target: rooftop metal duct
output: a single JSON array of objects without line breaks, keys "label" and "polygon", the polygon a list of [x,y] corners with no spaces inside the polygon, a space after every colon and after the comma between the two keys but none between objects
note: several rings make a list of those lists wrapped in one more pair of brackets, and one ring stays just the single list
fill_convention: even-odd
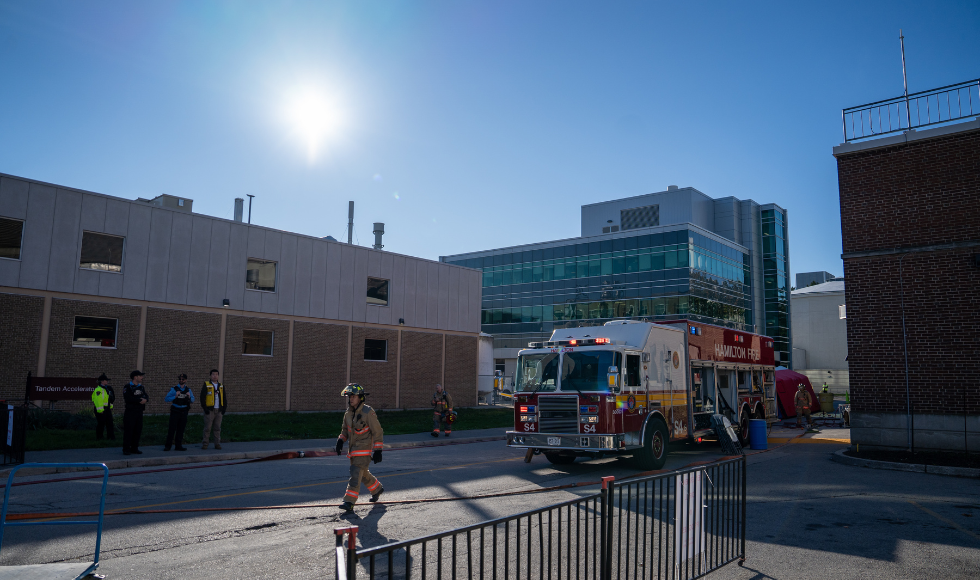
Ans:
[{"label": "rooftop metal duct", "polygon": [[375,222],[373,232],[375,236],[375,243],[373,248],[379,250],[384,247],[382,243],[382,237],[384,233],[384,223],[379,222]]},{"label": "rooftop metal duct", "polygon": [[239,222],[243,222],[244,204],[244,198],[235,198],[234,203],[234,221]]}]

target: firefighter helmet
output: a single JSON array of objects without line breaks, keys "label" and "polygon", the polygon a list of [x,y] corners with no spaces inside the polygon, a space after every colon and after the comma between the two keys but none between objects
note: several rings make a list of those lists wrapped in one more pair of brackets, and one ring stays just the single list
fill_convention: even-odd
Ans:
[{"label": "firefighter helmet", "polygon": [[457,418],[457,412],[454,410],[447,412],[446,422],[451,425],[451,424],[456,423],[455,422]]},{"label": "firefighter helmet", "polygon": [[341,396],[348,396],[355,395],[364,397],[368,394],[364,391],[363,387],[356,383],[350,383],[342,390]]}]

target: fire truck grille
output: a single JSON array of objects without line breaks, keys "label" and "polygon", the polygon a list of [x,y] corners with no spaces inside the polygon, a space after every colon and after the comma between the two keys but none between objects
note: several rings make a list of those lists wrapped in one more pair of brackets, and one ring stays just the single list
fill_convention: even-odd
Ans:
[{"label": "fire truck grille", "polygon": [[578,397],[542,396],[538,399],[539,413],[539,433],[578,433]]}]

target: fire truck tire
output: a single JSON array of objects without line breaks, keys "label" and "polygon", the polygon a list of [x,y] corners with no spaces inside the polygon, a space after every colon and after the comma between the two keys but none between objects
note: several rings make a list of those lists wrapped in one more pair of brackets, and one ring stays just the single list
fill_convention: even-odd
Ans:
[{"label": "fire truck tire", "polygon": [[644,447],[636,453],[635,458],[638,467],[644,470],[654,470],[661,469],[666,462],[669,439],[669,432],[667,426],[659,416],[649,419],[644,436]]},{"label": "fire truck tire", "polygon": [[743,408],[740,415],[739,423],[739,427],[737,435],[739,442],[743,447],[747,447],[749,440],[749,422],[750,416],[747,408]]},{"label": "fire truck tire", "polygon": [[558,453],[551,453],[545,452],[544,454],[547,460],[551,463],[557,465],[565,465],[574,463],[576,457],[574,456],[561,455]]}]

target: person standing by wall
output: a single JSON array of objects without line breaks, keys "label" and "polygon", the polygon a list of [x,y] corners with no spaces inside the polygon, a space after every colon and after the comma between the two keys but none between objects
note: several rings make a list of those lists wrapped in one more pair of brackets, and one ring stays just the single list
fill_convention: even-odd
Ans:
[{"label": "person standing by wall", "polygon": [[433,422],[433,429],[431,435],[438,438],[441,427],[446,437],[450,436],[451,432],[451,425],[448,420],[448,414],[453,410],[453,402],[452,398],[443,388],[441,384],[436,384],[431,403],[434,409]]},{"label": "person standing by wall", "polygon": [[810,395],[806,390],[804,384],[800,383],[798,386],[798,390],[794,397],[796,409],[797,427],[800,428],[803,415],[806,417],[806,428],[809,428],[811,424],[811,409],[813,401]]},{"label": "person standing by wall", "polygon": [[142,384],[144,374],[139,370],[131,371],[131,380],[124,388],[123,394],[125,406],[124,419],[123,455],[142,454],[139,448],[139,443],[142,431],[143,415],[148,398],[145,388]]},{"label": "person standing by wall", "polygon": [[210,380],[205,382],[200,395],[200,403],[205,413],[202,449],[208,449],[212,427],[214,432],[215,449],[221,450],[220,438],[221,422],[227,408],[227,400],[224,385],[219,382],[219,371],[213,368],[210,373]]},{"label": "person standing by wall", "polygon": [[188,450],[183,446],[183,436],[190,406],[195,400],[192,390],[186,384],[188,375],[181,373],[178,377],[178,385],[171,388],[165,398],[165,402],[171,402],[168,432],[166,437],[164,451],[170,451],[173,443],[177,451],[184,451]]},{"label": "person standing by wall", "polygon": [[115,397],[113,388],[109,384],[109,379],[104,372],[98,378],[99,384],[93,392],[92,397],[93,404],[95,408],[96,428],[96,440],[102,440],[104,431],[106,436],[110,440],[115,440],[115,434],[113,422],[112,411]]}]

